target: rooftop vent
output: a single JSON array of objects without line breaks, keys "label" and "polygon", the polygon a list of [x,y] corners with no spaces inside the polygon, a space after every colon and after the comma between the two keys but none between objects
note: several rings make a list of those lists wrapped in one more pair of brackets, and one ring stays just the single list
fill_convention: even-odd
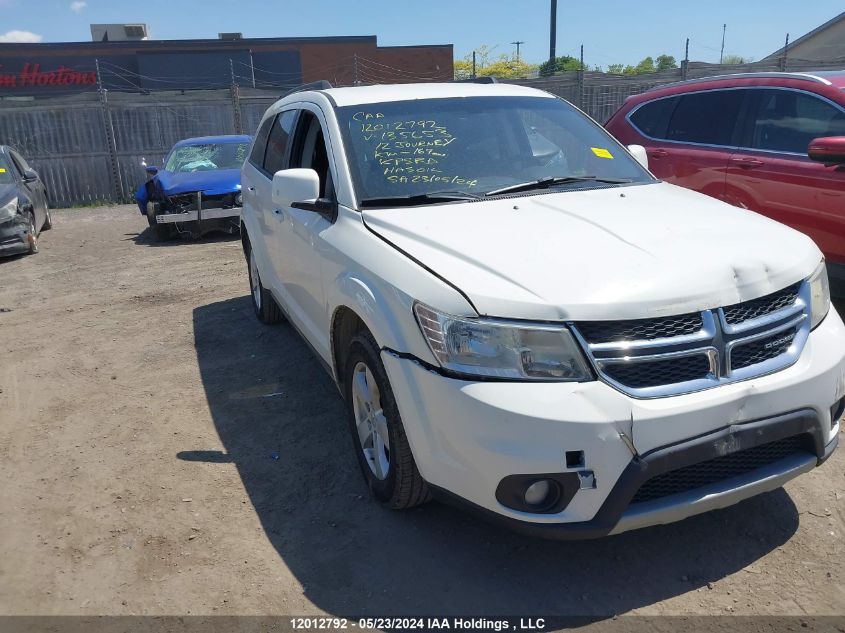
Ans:
[{"label": "rooftop vent", "polygon": [[240,40],[244,38],[241,32],[226,32],[222,33],[218,33],[219,39],[222,40],[231,40],[229,41]]},{"label": "rooftop vent", "polygon": [[133,24],[91,24],[90,27],[92,37],[92,41],[98,42],[117,41],[139,41],[148,39],[149,36],[147,24],[135,23]]}]

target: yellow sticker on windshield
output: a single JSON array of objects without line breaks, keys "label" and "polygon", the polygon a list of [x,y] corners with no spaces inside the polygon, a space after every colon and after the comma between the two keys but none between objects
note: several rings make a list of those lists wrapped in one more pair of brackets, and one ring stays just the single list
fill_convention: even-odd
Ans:
[{"label": "yellow sticker on windshield", "polygon": [[0,168],[0,173],[6,173],[6,169],[4,168]]},{"label": "yellow sticker on windshield", "polygon": [[594,154],[598,157],[608,159],[613,159],[613,155],[606,149],[602,148],[592,147],[591,149]]}]

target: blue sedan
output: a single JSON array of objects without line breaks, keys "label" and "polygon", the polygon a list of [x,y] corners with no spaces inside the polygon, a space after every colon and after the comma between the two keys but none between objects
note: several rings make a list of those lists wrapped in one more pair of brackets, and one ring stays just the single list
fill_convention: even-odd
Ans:
[{"label": "blue sedan", "polygon": [[136,190],[135,200],[159,239],[168,239],[175,236],[196,237],[213,230],[221,230],[233,233],[239,230],[241,205],[240,169],[248,153],[251,137],[244,135],[227,135],[185,139],[175,144],[169,153],[162,168],[147,166],[148,180]]}]

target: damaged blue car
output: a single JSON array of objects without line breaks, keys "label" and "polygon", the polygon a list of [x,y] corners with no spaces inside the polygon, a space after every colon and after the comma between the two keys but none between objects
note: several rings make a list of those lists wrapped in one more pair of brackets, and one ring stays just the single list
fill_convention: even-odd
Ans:
[{"label": "damaged blue car", "polygon": [[158,240],[166,240],[177,236],[195,238],[211,231],[222,231],[233,233],[239,231],[242,202],[240,177],[242,164],[246,158],[252,137],[244,135],[225,135],[185,139],[175,144],[167,156],[163,167],[145,166],[148,180],[136,190],[135,199]]}]

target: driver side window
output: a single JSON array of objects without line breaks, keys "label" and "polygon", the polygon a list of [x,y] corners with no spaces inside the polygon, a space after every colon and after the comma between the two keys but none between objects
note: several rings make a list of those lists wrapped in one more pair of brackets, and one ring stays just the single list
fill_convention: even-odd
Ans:
[{"label": "driver side window", "polygon": [[320,180],[320,197],[334,199],[335,196],[324,133],[317,117],[311,111],[303,110],[300,116],[289,166],[293,168],[310,168],[316,171]]}]

